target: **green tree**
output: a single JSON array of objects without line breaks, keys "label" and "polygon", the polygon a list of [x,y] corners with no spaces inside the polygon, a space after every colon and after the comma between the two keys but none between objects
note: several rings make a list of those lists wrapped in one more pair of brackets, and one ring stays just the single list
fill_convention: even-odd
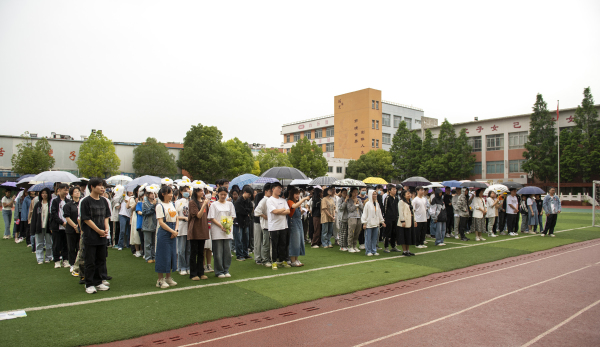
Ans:
[{"label": "green tree", "polygon": [[543,181],[556,179],[557,170],[557,137],[554,124],[553,117],[547,109],[547,105],[541,94],[537,94],[535,103],[533,107],[533,112],[530,118],[530,129],[527,141],[524,146],[526,150],[523,155],[526,159],[522,166],[523,170],[526,172],[532,173],[533,177],[537,178]]},{"label": "green tree", "polygon": [[136,175],[138,176],[149,175],[161,177],[171,177],[177,173],[177,169],[175,156],[171,153],[169,153],[168,149],[164,144],[159,142],[154,138],[148,137],[145,142],[133,150],[133,167]]},{"label": "green tree", "polygon": [[461,128],[459,135],[454,143],[454,146],[451,152],[452,154],[452,158],[448,164],[451,169],[449,176],[442,178],[445,179],[457,179],[459,180],[466,179],[471,176],[476,160],[476,156],[472,153],[473,149],[472,146],[468,144],[468,139],[465,128]]},{"label": "green tree", "polygon": [[573,181],[582,176],[583,172],[582,166],[586,159],[586,153],[582,145],[582,136],[580,129],[573,127],[572,128],[561,131],[560,138],[561,155],[560,156],[561,181]]},{"label": "green tree", "polygon": [[278,149],[271,148],[269,149],[262,149],[257,156],[256,159],[259,163],[260,170],[260,174],[264,173],[264,172],[273,167],[285,166],[292,167],[287,154],[279,152]]},{"label": "green tree", "polygon": [[418,172],[420,176],[430,179],[434,175],[437,170],[435,164],[434,159],[436,148],[431,130],[426,128],[425,133],[422,145],[421,155],[419,159],[420,163]]},{"label": "green tree", "polygon": [[229,163],[229,168],[227,176],[232,179],[242,174],[248,173],[252,172],[254,160],[251,150],[247,142],[243,142],[236,137],[225,142],[225,146],[228,152],[227,156]]},{"label": "green tree", "polygon": [[24,141],[17,145],[17,154],[13,154],[11,159],[12,167],[12,171],[21,175],[30,174],[38,174],[38,173],[50,170],[55,164],[55,159],[50,155],[51,147],[47,139],[43,138],[38,139],[34,145],[28,131],[21,136]]},{"label": "green tree", "polygon": [[293,167],[303,172],[308,177],[316,178],[317,177],[324,176],[327,172],[328,166],[327,161],[323,155],[322,148],[313,141],[312,142],[305,137],[300,140],[294,145],[292,146],[289,155],[288,153],[289,160]]},{"label": "green tree", "polygon": [[451,164],[456,154],[454,151],[457,140],[456,134],[454,128],[446,118],[441,126],[439,135],[437,139],[436,154],[433,160],[433,174],[430,178],[436,181],[442,181],[456,176],[458,168],[455,167]]},{"label": "green tree", "polygon": [[79,155],[76,161],[81,176],[88,177],[105,177],[117,174],[119,173],[120,160],[115,151],[115,147],[111,140],[106,137],[101,131],[95,131],[86,139],[80,147]]},{"label": "green tree", "polygon": [[398,177],[401,181],[409,177],[416,176],[418,173],[420,153],[421,152],[422,142],[417,133],[408,129],[405,121],[401,121],[395,135],[392,140],[392,145],[389,151],[392,157],[392,163],[397,173]]},{"label": "green tree", "polygon": [[229,170],[229,160],[227,156],[228,151],[225,145],[222,141],[222,133],[216,126],[194,125],[188,130],[184,139],[184,147],[180,153],[180,157],[177,163],[178,167],[189,172],[193,178],[209,182],[214,182],[218,179],[224,178],[227,174]]},{"label": "green tree", "polygon": [[253,174],[257,176],[259,176],[261,173],[260,164],[257,160],[253,162],[253,168],[251,172]]},{"label": "green tree", "polygon": [[[574,136],[579,137],[582,151],[584,155],[580,164],[581,175],[584,182],[590,179],[592,175],[597,174],[600,166],[600,121],[598,118],[598,113],[596,109],[590,87],[584,89],[582,104],[577,107],[574,117],[575,127],[575,132]],[[561,158],[561,175],[563,174],[562,157]],[[561,131],[561,143],[563,140],[563,134]]]},{"label": "green tree", "polygon": [[[368,151],[366,154],[361,155],[358,160],[353,160],[349,161],[345,177],[363,180],[368,177],[379,177],[389,181],[396,177],[396,171],[392,164],[392,156],[389,152],[382,149]],[[365,177],[361,179],[362,175]]]}]

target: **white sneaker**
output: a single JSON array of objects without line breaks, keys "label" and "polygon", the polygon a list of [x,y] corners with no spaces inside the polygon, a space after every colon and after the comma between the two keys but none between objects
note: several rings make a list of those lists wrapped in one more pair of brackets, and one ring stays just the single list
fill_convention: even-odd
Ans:
[{"label": "white sneaker", "polygon": [[461,238],[457,235],[456,237],[455,235],[455,239],[459,239]]},{"label": "white sneaker", "polygon": [[59,261],[55,262],[55,264],[54,268],[60,268],[61,267],[61,263],[62,262]]},{"label": "white sneaker", "polygon": [[359,245],[359,249],[364,250],[365,248],[364,244],[360,244],[362,245]]},{"label": "white sneaker", "polygon": [[135,253],[135,257],[141,257],[142,256],[141,251],[140,253],[139,251]]},{"label": "white sneaker", "polygon": [[110,283],[108,281],[104,280],[103,279],[102,284],[106,286],[110,286]]},{"label": "white sneaker", "polygon": [[38,266],[39,265],[43,264],[43,262],[38,262]]},{"label": "white sneaker", "polygon": [[313,246],[311,247],[313,248],[319,248],[319,246],[317,245]]},{"label": "white sneaker", "polygon": [[157,280],[156,287],[163,289],[169,288],[169,285],[165,282],[164,278]]},{"label": "white sneaker", "polygon": [[427,248],[429,246],[423,245],[422,244],[422,248]]},{"label": "white sneaker", "polygon": [[480,237],[481,242],[482,241],[486,241],[486,239],[482,237]]},{"label": "white sneaker", "polygon": [[366,256],[373,256],[373,254],[371,253],[367,253]]},{"label": "white sneaker", "polygon": [[226,272],[225,277],[229,278],[230,276],[231,278],[231,274],[227,273]]},{"label": "white sneaker", "polygon": [[348,249],[346,248],[340,248],[340,251],[348,251]]},{"label": "white sneaker", "polygon": [[418,245],[414,247],[418,248],[422,248],[422,246],[420,245]]},{"label": "white sneaker", "polygon": [[225,274],[221,274],[221,275],[216,276],[219,278],[226,278]]},{"label": "white sneaker", "polygon": [[489,237],[497,237],[497,235],[492,233],[493,234],[489,234]]},{"label": "white sneaker", "polygon": [[378,256],[380,254],[376,252],[376,253],[373,254],[376,256]]},{"label": "white sneaker", "polygon": [[264,264],[266,268],[267,267],[272,267],[272,263],[270,262],[268,262]]},{"label": "white sneaker", "polygon": [[66,268],[70,267],[70,263],[69,265],[68,261],[64,260],[63,263],[63,267]]},{"label": "white sneaker", "polygon": [[97,293],[97,291],[95,287],[93,286],[89,286],[91,287],[86,287],[85,289],[86,293],[91,294]]},{"label": "white sneaker", "polygon": [[73,266],[70,266],[70,271],[72,274],[73,270]]},{"label": "white sneaker", "polygon": [[103,284],[99,284],[101,285],[95,286],[96,290],[101,291],[107,291],[111,288],[110,287]]},{"label": "white sneaker", "polygon": [[475,241],[480,241],[480,239],[481,238],[477,237],[476,236]]},{"label": "white sneaker", "polygon": [[436,246],[444,246],[447,244],[443,243],[441,243]]},{"label": "white sneaker", "polygon": [[171,278],[173,277],[167,277],[166,279],[165,277],[165,282],[170,286],[174,286],[178,284]]},{"label": "white sneaker", "polygon": [[353,248],[349,248],[348,251],[348,253],[354,253],[355,252]]},{"label": "white sneaker", "polygon": [[541,233],[543,234],[540,234],[541,237],[545,237],[545,234]]},{"label": "white sneaker", "polygon": [[183,270],[178,273],[181,275],[186,275],[186,271],[184,270]]}]

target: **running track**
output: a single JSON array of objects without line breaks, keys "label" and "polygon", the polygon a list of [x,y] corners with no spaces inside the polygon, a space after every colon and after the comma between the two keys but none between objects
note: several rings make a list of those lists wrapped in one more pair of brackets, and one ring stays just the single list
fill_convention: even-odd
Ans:
[{"label": "running track", "polygon": [[331,298],[327,298],[270,311],[194,325],[184,328],[113,343],[107,346],[131,347],[150,346],[329,346],[600,346],[600,239],[584,242],[444,273],[434,274],[420,278]]}]

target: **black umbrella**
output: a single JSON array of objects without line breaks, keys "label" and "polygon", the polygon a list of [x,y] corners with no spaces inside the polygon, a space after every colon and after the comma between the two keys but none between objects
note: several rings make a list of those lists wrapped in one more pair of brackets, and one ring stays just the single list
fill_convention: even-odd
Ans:
[{"label": "black umbrella", "polygon": [[326,176],[322,176],[314,179],[309,183],[309,185],[314,186],[314,185],[325,186],[329,186],[333,184],[333,183],[337,181],[337,179],[333,177]]},{"label": "black umbrella", "polygon": [[27,188],[32,186],[34,184],[29,184],[29,182],[32,178],[36,176],[37,175],[31,174],[25,174],[27,175],[20,176],[17,182],[16,186],[20,188]]},{"label": "black umbrella", "polygon": [[497,183],[503,185],[510,189],[520,189],[524,187],[522,184],[516,182],[506,181],[508,182],[503,182]]},{"label": "black umbrella", "polygon": [[424,178],[419,176],[414,176],[409,178],[408,178],[402,182],[403,187],[404,186],[411,186],[413,187],[430,185],[432,183],[431,182]]},{"label": "black umbrella", "polygon": [[299,170],[291,167],[273,167],[264,172],[260,177],[268,177],[280,179],[309,179],[306,175]]},{"label": "black umbrella", "polygon": [[461,183],[461,187],[476,188],[487,188],[488,186],[486,183],[474,181],[468,181],[470,182],[465,182]]}]

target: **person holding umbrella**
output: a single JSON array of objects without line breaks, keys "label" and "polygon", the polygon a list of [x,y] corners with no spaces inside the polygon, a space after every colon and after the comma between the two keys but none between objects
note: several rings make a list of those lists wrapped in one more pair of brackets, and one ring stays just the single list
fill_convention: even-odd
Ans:
[{"label": "person holding umbrella", "polygon": [[535,234],[537,233],[533,230],[537,227],[539,218],[539,214],[537,208],[537,204],[535,200],[535,196],[532,194],[527,197],[527,202],[529,229],[529,234]]},{"label": "person holding umbrella", "polygon": [[10,238],[10,227],[12,223],[12,209],[14,205],[15,199],[16,196],[11,197],[11,191],[7,189],[5,192],[5,196],[2,199],[2,212],[4,221],[5,229],[3,238],[6,239]]},{"label": "person holding umbrella", "polygon": [[488,235],[491,237],[496,237],[495,233],[495,225],[497,217],[497,209],[501,202],[496,198],[496,192],[490,191],[488,198],[486,200],[487,213],[486,216],[488,224]]},{"label": "person holding umbrella", "polygon": [[555,194],[555,189],[550,187],[549,193],[544,199],[543,204],[543,208],[546,215],[546,224],[543,232],[541,236],[544,236],[549,233],[550,237],[554,237],[554,230],[556,223],[558,214],[561,213],[561,203],[559,198]]}]

